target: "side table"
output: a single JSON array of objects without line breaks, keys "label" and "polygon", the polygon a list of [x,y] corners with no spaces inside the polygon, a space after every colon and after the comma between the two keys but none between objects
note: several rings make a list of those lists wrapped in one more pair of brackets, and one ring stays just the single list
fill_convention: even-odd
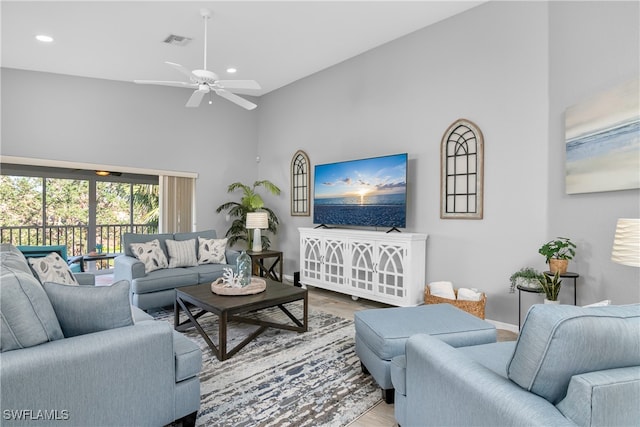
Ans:
[{"label": "side table", "polygon": [[[282,282],[283,275],[282,271],[283,265],[283,252],[272,250],[264,250],[260,252],[247,251],[247,253],[250,257],[252,259],[253,271],[261,277],[265,277],[275,281]],[[274,259],[270,265],[265,264],[265,259]]]},{"label": "side table", "polygon": [[[519,305],[518,316],[518,331],[521,327],[521,293],[522,291],[534,293],[543,293],[542,289],[535,289],[524,287],[517,284]],[[579,274],[570,272],[565,273],[560,275],[560,278],[565,279],[573,279],[574,289],[574,305],[577,305],[577,279],[579,276]],[[549,271],[545,271],[544,274],[548,276],[552,276],[555,274]]]},{"label": "side table", "polygon": [[[100,261],[109,260],[114,259],[123,253],[96,253],[94,254],[88,254],[82,255],[82,258],[80,262],[86,262],[88,265],[90,262],[94,263]],[[93,268],[89,268],[90,272],[91,271],[95,270],[95,265],[93,265]],[[84,268],[83,271],[87,271]]]}]

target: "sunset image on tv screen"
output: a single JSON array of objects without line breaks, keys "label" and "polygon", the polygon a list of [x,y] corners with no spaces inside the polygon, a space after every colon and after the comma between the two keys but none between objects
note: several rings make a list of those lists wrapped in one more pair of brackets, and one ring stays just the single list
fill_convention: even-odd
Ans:
[{"label": "sunset image on tv screen", "polygon": [[407,157],[406,153],[388,156],[319,165],[315,166],[314,185],[314,223],[325,224],[375,226],[404,227],[406,222],[406,195]]}]

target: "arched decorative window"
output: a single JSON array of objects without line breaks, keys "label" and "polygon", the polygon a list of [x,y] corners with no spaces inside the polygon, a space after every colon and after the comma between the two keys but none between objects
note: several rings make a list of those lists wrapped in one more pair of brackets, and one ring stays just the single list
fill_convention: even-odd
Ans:
[{"label": "arched decorative window", "polygon": [[483,219],[483,153],[484,143],[481,131],[473,122],[460,118],[449,127],[442,138],[441,147],[441,218],[446,219],[450,218],[461,219]]},{"label": "arched decorative window", "polygon": [[291,216],[310,216],[309,204],[310,188],[310,163],[307,154],[303,151],[299,150],[293,156],[291,164]]}]

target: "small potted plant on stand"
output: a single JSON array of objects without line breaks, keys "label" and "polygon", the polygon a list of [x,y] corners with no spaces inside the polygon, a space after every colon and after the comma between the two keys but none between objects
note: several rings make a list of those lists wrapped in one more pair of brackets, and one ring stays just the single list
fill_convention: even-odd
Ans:
[{"label": "small potted plant on stand", "polygon": [[567,271],[568,263],[575,255],[576,246],[569,238],[561,237],[557,237],[557,238],[546,243],[539,248],[539,253],[545,257],[546,261],[549,265],[549,269],[553,273],[559,272],[561,274],[565,274]]},{"label": "small potted plant on stand", "polygon": [[541,288],[539,280],[543,279],[543,275],[538,271],[530,267],[523,267],[518,271],[514,273],[510,276],[510,293],[514,293],[516,286],[518,286],[529,289],[534,290],[541,290]]},{"label": "small potted plant on stand", "polygon": [[559,278],[559,272],[555,272],[553,277],[548,276],[547,274],[543,274],[541,279],[539,279],[539,282],[543,291],[545,294],[544,304],[559,304],[558,297],[562,281]]}]

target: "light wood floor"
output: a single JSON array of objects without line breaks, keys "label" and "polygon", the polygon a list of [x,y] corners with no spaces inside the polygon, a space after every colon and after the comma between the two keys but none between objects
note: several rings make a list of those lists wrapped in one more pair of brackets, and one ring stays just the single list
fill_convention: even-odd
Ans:
[{"label": "light wood floor", "polygon": [[[315,309],[329,313],[347,319],[353,320],[355,312],[364,309],[391,307],[385,304],[363,299],[354,300],[350,296],[317,288],[309,287],[309,308]],[[360,417],[348,425],[351,427],[386,427],[397,426],[394,415],[394,405],[382,401]],[[507,341],[514,340],[518,337],[515,333],[504,330],[498,330],[498,341]],[[108,285],[112,283],[112,275],[102,275],[97,277],[97,284],[102,285]]]}]

